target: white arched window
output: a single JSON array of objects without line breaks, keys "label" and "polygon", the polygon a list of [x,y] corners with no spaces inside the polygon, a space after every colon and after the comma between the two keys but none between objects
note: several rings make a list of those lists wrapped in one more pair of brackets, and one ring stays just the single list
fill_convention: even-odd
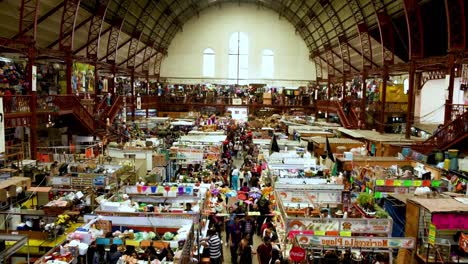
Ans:
[{"label": "white arched window", "polygon": [[215,54],[214,50],[210,48],[206,48],[203,52],[203,76],[206,77],[214,77],[215,75]]},{"label": "white arched window", "polygon": [[238,84],[240,79],[248,79],[248,48],[249,50],[248,43],[248,37],[245,33],[241,32],[236,32],[231,35],[229,41],[229,79],[236,79]]},{"label": "white arched window", "polygon": [[264,49],[262,52],[262,62],[261,66],[262,72],[262,77],[267,78],[273,78],[274,72],[274,53],[272,50],[268,49]]}]

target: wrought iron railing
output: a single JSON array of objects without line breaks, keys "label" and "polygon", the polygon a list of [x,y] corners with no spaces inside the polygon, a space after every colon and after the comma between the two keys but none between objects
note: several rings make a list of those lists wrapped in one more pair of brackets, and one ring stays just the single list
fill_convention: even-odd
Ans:
[{"label": "wrought iron railing", "polygon": [[421,144],[415,147],[419,150],[427,152],[433,149],[445,150],[446,149],[468,136],[468,112],[465,112],[461,115],[460,115],[451,122],[447,124],[440,129],[436,132],[428,139]]},{"label": "wrought iron railing", "polygon": [[91,131],[94,131],[95,127],[94,120],[95,120],[94,116],[90,113],[88,111],[81,103],[79,99],[74,95],[53,95],[53,103],[61,110],[71,110],[74,115]]},{"label": "wrought iron railing", "polygon": [[4,114],[17,113],[26,113],[30,112],[30,106],[31,98],[33,98],[29,95],[13,95],[9,96],[2,96],[3,98],[3,106]]}]

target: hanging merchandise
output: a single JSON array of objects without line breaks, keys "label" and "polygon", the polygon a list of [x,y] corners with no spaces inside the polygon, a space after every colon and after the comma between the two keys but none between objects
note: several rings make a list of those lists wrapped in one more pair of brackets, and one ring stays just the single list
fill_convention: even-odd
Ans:
[{"label": "hanging merchandise", "polygon": [[468,234],[462,233],[461,234],[459,240],[459,245],[461,250],[462,250],[466,253],[468,253]]}]

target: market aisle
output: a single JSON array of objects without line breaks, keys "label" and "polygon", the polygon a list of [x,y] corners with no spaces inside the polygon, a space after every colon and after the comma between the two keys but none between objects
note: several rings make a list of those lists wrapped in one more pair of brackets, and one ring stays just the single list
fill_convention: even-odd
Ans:
[{"label": "market aisle", "polygon": [[[225,231],[223,231],[223,252],[224,260],[223,264],[231,264],[231,256],[229,247],[225,245]],[[255,252],[257,248],[261,243],[261,240],[259,236],[255,235],[254,234],[253,243],[253,248]],[[252,260],[253,258],[252,264],[258,264],[257,257],[255,253],[253,256],[252,254]],[[240,264],[244,264],[242,263],[237,263]]]}]

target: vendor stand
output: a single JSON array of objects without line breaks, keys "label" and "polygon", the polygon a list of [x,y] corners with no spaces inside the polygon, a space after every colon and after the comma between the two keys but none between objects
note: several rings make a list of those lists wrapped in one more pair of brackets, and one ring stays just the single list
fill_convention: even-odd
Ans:
[{"label": "vendor stand", "polygon": [[417,238],[417,248],[414,256],[419,263],[464,263],[468,262],[468,256],[466,252],[466,233],[468,233],[468,204],[463,202],[464,198],[459,199],[448,197],[431,198],[423,197],[407,197],[406,202],[406,219],[405,232],[406,236],[411,236]]},{"label": "vendor stand", "polygon": [[373,263],[377,260],[381,263],[393,263],[393,249],[414,249],[416,243],[414,238],[370,237],[354,236],[356,237],[338,236],[323,236],[303,234],[299,234],[295,238],[297,244],[306,250],[309,260],[313,263],[339,263],[339,261],[348,261],[348,263]]},{"label": "vendor stand", "polygon": [[[351,218],[352,214],[348,217],[347,212],[351,211],[349,197],[349,193],[344,191],[344,186],[340,184],[326,184],[304,185],[295,186],[291,184],[277,187],[276,194],[280,211],[284,218],[287,237],[292,241],[286,251],[287,253],[295,240],[301,246],[307,249],[308,259],[316,261],[321,258],[328,246],[333,250],[342,250],[345,246],[354,247],[343,242],[343,245],[331,244],[313,244],[323,236],[331,241],[334,240],[338,241],[354,239],[357,241],[371,239],[368,236],[385,239],[391,237],[392,227],[392,219],[388,218],[376,219]],[[390,258],[391,252],[390,248],[385,248],[386,257]],[[356,249],[361,248],[355,245]],[[381,245],[387,245],[386,242]]]},{"label": "vendor stand", "polygon": [[383,134],[373,130],[354,130],[343,128],[339,128],[338,131],[348,136],[358,140],[362,140],[364,144],[369,145],[372,155],[385,157],[386,156],[393,156],[400,152],[403,145],[406,145],[419,144],[424,141],[424,138],[411,136],[411,138],[407,139],[400,134],[387,133]]},{"label": "vendor stand", "polygon": [[[364,144],[360,141],[352,139],[346,138],[328,138],[330,145],[332,153],[339,153],[338,149],[342,149],[343,146],[345,148],[342,150],[348,151],[352,149],[353,148],[358,148],[363,146]],[[308,138],[306,137],[302,139],[308,142],[312,142],[314,145],[315,155],[324,155],[326,148],[327,137],[314,137]]]},{"label": "vendor stand", "polygon": [[281,178],[288,179],[296,179],[294,178],[306,179],[315,175],[324,168],[316,163],[316,158],[308,157],[303,157],[295,151],[290,151],[288,152],[276,152],[269,156],[267,160],[268,162],[269,175],[270,175],[272,183],[277,183]]}]

